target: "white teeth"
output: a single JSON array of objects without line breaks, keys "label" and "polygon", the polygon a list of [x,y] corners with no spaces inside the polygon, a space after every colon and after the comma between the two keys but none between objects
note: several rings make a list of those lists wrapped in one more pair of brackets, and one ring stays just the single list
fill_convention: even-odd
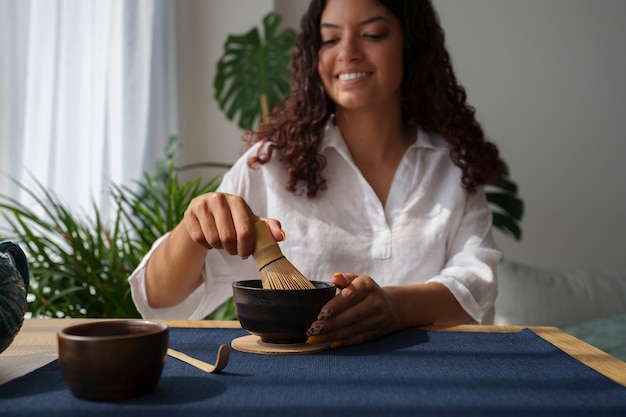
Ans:
[{"label": "white teeth", "polygon": [[359,72],[357,73],[347,73],[341,74],[338,76],[339,80],[343,81],[352,80],[359,78],[363,78],[367,76],[369,74],[365,72]]}]

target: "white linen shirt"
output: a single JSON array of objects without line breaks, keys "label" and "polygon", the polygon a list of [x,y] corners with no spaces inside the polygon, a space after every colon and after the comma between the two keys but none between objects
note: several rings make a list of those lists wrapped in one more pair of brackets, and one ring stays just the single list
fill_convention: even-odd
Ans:
[{"label": "white linen shirt", "polygon": [[[270,162],[256,169],[248,168],[247,159],[257,152],[258,144],[249,149],[223,178],[218,191],[242,196],[257,215],[279,219],[286,234],[286,240],[279,245],[287,259],[311,280],[330,281],[334,272],[350,272],[370,276],[381,286],[418,284],[429,282],[441,282],[450,290],[465,310],[476,322],[489,323],[493,320],[493,307],[497,291],[495,272],[501,256],[495,245],[491,232],[491,213],[482,188],[471,195],[461,188],[461,170],[451,162],[448,145],[441,137],[418,130],[417,139],[407,150],[396,171],[386,204],[382,204],[355,164],[338,128],[331,121],[327,125],[321,151],[328,161],[322,175],[327,179],[327,189],[319,191],[315,198],[309,198],[303,193],[294,194],[285,189],[286,177],[284,166],[276,154]],[[145,266],[155,247],[162,241],[163,237],[156,242],[129,279],[135,305],[143,318],[166,319],[203,319],[232,295],[232,282],[239,280],[261,278],[253,258],[245,260],[221,250],[208,250],[203,271],[204,284],[177,306],[155,309],[148,305],[145,289]]]}]

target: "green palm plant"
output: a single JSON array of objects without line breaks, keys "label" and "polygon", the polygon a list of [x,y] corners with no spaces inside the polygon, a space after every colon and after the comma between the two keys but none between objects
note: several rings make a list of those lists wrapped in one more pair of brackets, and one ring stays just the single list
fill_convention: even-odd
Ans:
[{"label": "green palm plant", "polygon": [[35,190],[19,185],[34,200],[34,205],[27,206],[3,195],[2,214],[9,226],[6,237],[20,244],[27,254],[32,279],[29,294],[28,312],[34,316],[63,317],[74,317],[89,316],[98,317],[137,316],[126,291],[128,286],[121,283],[126,279],[118,273],[127,269],[136,258],[133,246],[119,240],[122,230],[119,218],[115,219],[111,227],[105,227],[97,210],[92,221],[83,220],[71,212],[52,194],[37,182]]},{"label": "green palm plant", "polygon": [[[173,228],[182,218],[189,203],[195,196],[214,190],[219,182],[219,175],[205,183],[200,176],[188,182],[180,182],[177,173],[180,169],[174,166],[174,157],[178,144],[177,138],[172,136],[163,160],[135,186],[112,185],[110,196],[113,200],[115,217],[109,222],[104,222],[98,209],[94,204],[92,216],[78,216],[37,181],[33,189],[17,183],[35,202],[27,206],[8,196],[0,195],[0,213],[9,226],[0,232],[1,240],[11,240],[19,243],[27,254],[31,275],[29,294],[28,313],[35,317],[80,317],[125,318],[140,317],[130,297],[128,277],[157,238]],[[233,317],[233,306],[226,302],[209,317],[219,319]]]},{"label": "green palm plant", "polygon": [[[74,214],[41,184],[37,182],[35,190],[19,185],[34,200],[34,206],[27,206],[6,196],[0,206],[3,210],[2,215],[9,225],[6,238],[19,243],[27,254],[31,276],[27,311],[34,316],[61,317],[134,317],[138,315],[128,295],[128,288],[123,271],[128,271],[140,258],[135,250],[136,246],[123,236],[123,230],[119,215],[108,228],[102,221],[100,214],[94,207],[95,217],[89,222]],[[43,214],[36,209],[42,209]]]}]

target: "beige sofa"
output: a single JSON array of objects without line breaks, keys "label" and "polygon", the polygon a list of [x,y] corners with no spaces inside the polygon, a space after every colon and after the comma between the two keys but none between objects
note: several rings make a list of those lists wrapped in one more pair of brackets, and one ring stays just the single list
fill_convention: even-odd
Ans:
[{"label": "beige sofa", "polygon": [[496,305],[495,324],[504,325],[543,325],[556,326],[621,359],[626,361],[626,270],[597,270],[570,268],[559,268],[552,269],[535,267],[505,259],[498,268],[499,290]]}]

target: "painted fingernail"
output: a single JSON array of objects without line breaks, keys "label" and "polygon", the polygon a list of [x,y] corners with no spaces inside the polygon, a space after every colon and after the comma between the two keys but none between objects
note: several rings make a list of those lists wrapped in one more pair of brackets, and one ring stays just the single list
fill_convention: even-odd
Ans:
[{"label": "painted fingernail", "polygon": [[332,349],[339,348],[343,346],[343,342],[341,341],[334,341],[330,343],[329,347]]},{"label": "painted fingernail", "polygon": [[286,235],[283,229],[281,227],[280,232],[282,236],[282,241],[284,242],[286,239]]},{"label": "painted fingernail", "polygon": [[309,328],[306,334],[308,336],[315,336],[320,335],[326,333],[326,326],[325,326],[321,324]]},{"label": "painted fingernail", "polygon": [[335,277],[341,277],[344,275],[340,272],[336,272],[332,275]]},{"label": "painted fingernail", "polygon": [[331,318],[334,316],[334,309],[332,308],[328,308],[328,309],[321,311],[317,318],[319,320],[323,320]]},{"label": "painted fingernail", "polygon": [[327,341],[327,339],[326,335],[321,335],[317,336],[309,336],[307,339],[307,343],[310,344],[316,344],[323,343]]}]

